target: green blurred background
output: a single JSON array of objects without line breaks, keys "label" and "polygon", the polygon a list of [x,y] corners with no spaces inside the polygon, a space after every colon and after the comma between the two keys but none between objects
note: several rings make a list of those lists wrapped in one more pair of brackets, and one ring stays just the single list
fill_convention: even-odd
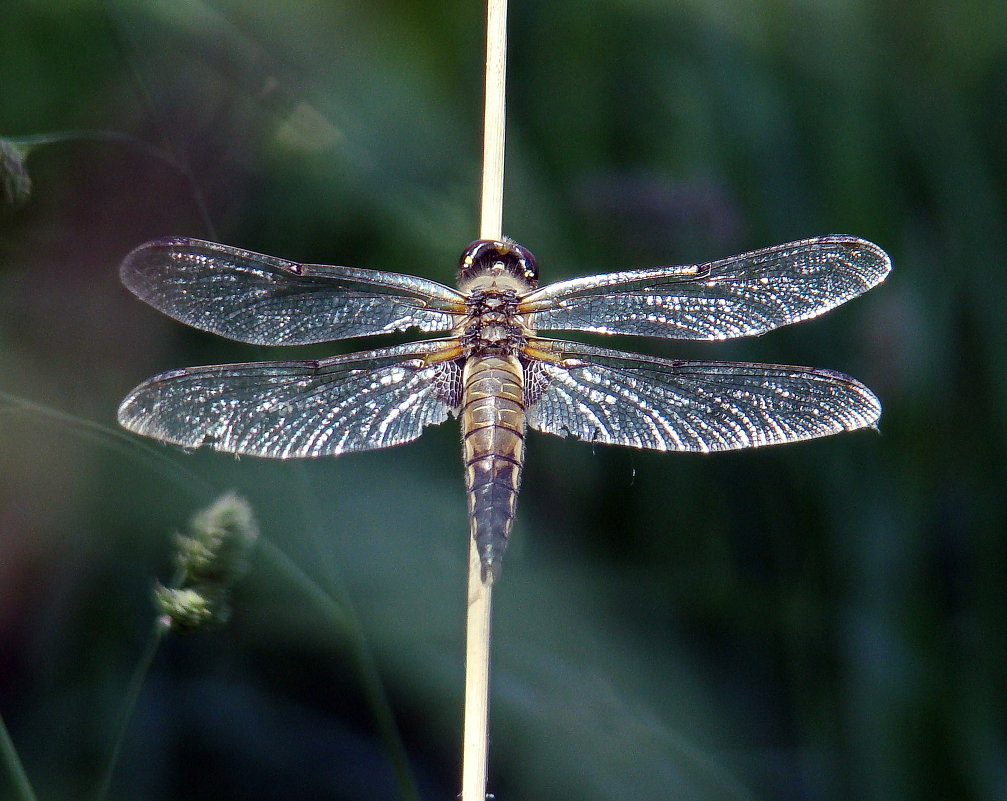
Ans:
[{"label": "green blurred background", "polygon": [[[868,383],[885,403],[880,435],[866,432],[782,448],[711,456],[643,453],[531,435],[518,523],[496,596],[490,789],[498,799],[1007,799],[1007,539],[1005,532],[1007,157],[1007,4],[1000,2],[668,2],[664,0],[512,1],[505,231],[537,253],[544,282],[617,268],[698,261],[821,233],[857,233],[887,248],[896,266],[886,285],[825,317],[746,342],[693,345],[623,340],[611,343],[667,356],[774,361],[843,369]],[[0,710],[40,799],[90,799],[110,749],[116,719],[153,618],[151,586],[170,577],[171,534],[220,492],[234,487],[254,504],[264,536],[337,603],[343,617],[329,615],[268,547],[259,550],[225,630],[165,640],[145,681],[112,784],[111,799],[402,799],[364,687],[360,642],[372,656],[423,799],[455,798],[459,775],[466,529],[457,429],[451,422],[398,449],[311,463],[275,463],[151,446],[116,431],[116,404],[142,378],[175,366],[291,356],[206,336],[160,316],[119,286],[116,265],[137,243],[170,233],[205,237],[292,259],[403,271],[450,283],[459,250],[477,235],[483,6],[443,0],[68,2],[0,1],[0,138],[65,134],[27,155],[30,195],[16,206],[13,166],[6,166],[0,240]],[[300,358],[371,346],[358,341],[295,351]],[[9,775],[0,772],[0,798],[15,798]]]}]

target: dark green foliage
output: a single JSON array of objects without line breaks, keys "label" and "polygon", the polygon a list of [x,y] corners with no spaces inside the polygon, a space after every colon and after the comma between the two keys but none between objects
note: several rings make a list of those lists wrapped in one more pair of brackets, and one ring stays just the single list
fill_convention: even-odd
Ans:
[{"label": "dark green foliage", "polygon": [[[662,356],[804,363],[847,371],[877,391],[885,407],[880,430],[778,449],[711,456],[644,454],[531,435],[518,521],[497,597],[490,791],[508,799],[1002,799],[1006,794],[1007,488],[1007,324],[1007,3],[812,3],[512,2],[506,232],[536,252],[543,282],[616,268],[701,260],[811,235],[850,232],[882,244],[896,264],[886,285],[825,317],[748,342],[654,346]],[[124,392],[155,371],[192,364],[325,355],[364,343],[276,352],[229,343],[170,322],[134,299],[117,283],[117,262],[140,241],[171,234],[207,237],[292,259],[399,270],[450,283],[459,249],[477,235],[483,20],[478,4],[438,2],[13,2],[3,3],[0,30],[0,139],[79,129],[123,132],[164,150],[170,161],[107,139],[52,144],[31,153],[31,199],[0,214],[0,394],[0,709],[41,799],[86,798],[102,768],[114,715],[153,615],[149,586],[170,573],[171,536],[195,509],[232,486],[251,501],[266,539],[357,615],[389,693],[424,797],[449,798],[457,792],[466,524],[457,433],[451,422],[398,449],[297,466],[182,452],[117,436],[113,413]],[[390,770],[363,689],[353,640],[267,559],[234,590],[229,627],[212,635],[165,640],[140,699],[112,787],[111,799],[396,798]]]}]

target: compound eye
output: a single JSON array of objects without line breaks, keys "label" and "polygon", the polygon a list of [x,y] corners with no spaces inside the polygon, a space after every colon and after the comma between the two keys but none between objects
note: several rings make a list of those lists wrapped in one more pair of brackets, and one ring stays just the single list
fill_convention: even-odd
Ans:
[{"label": "compound eye", "polygon": [[530,250],[516,243],[511,242],[511,252],[515,256],[517,264],[523,278],[530,283],[535,284],[538,279],[538,271],[537,262]]},{"label": "compound eye", "polygon": [[462,283],[486,272],[505,272],[533,287],[537,284],[537,265],[534,257],[529,250],[510,240],[491,240],[481,239],[470,243],[461,254],[458,267],[458,281]]},{"label": "compound eye", "polygon": [[480,239],[474,241],[467,245],[460,256],[458,266],[459,270],[466,270],[491,263],[494,258],[498,259],[502,254],[502,243],[491,240]]}]

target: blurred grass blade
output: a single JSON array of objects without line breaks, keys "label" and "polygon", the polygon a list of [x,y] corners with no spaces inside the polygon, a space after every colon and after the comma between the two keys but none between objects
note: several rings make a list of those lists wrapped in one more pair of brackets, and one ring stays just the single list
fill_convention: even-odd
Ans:
[{"label": "blurred grass blade", "polygon": [[12,140],[0,138],[0,182],[2,186],[3,204],[18,208],[22,206],[30,199],[32,185],[25,163],[28,152],[27,148],[15,144]]}]

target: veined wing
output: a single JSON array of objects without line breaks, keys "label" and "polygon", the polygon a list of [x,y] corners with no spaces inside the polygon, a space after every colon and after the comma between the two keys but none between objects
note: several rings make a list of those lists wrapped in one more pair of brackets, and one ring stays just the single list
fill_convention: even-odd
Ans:
[{"label": "veined wing", "polygon": [[760,334],[783,325],[814,317],[859,295],[881,282],[892,268],[888,255],[873,243],[848,235],[832,235],[774,246],[699,265],[662,267],[591,276],[551,284],[525,296],[520,311],[529,314],[528,327],[540,330],[576,330],[672,338],[709,340]]},{"label": "veined wing", "polygon": [[417,438],[426,426],[445,421],[450,410],[459,406],[461,369],[457,360],[439,360],[425,366],[427,357],[454,350],[454,340],[435,340],[314,361],[280,361],[187,368],[159,374],[139,385],[123,401],[117,413],[120,424],[133,432],[190,448],[204,446],[223,452],[278,458],[313,457],[389,447]]},{"label": "veined wing", "polygon": [[660,450],[708,452],[762,446],[814,438],[875,425],[881,414],[880,403],[869,389],[849,376],[829,370],[776,365],[668,360],[556,340],[533,340],[534,348],[556,355],[557,362],[532,360],[527,367],[528,426],[539,431],[605,443]]},{"label": "veined wing", "polygon": [[294,345],[386,333],[413,327],[430,332],[451,330],[455,314],[464,310],[464,296],[439,283],[412,276],[346,267],[300,264],[216,243],[186,238],[165,238],[142,245],[129,254],[120,267],[121,280],[138,297],[169,316],[194,327],[240,341],[263,345]]}]

